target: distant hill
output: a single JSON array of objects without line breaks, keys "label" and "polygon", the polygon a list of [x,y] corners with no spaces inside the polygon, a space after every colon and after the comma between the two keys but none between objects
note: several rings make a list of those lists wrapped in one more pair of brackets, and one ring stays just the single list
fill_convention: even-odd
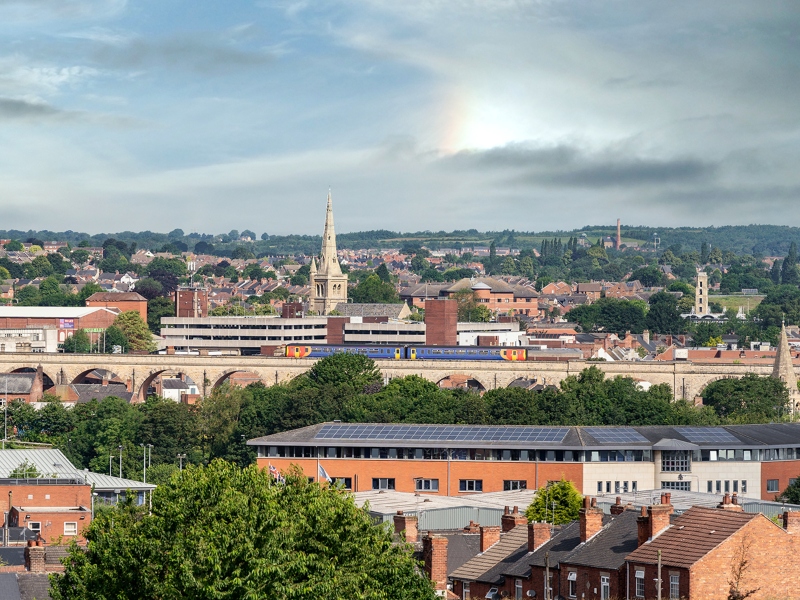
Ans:
[{"label": "distant hill", "polygon": [[[437,232],[425,231],[406,233],[385,230],[345,233],[338,234],[339,248],[361,249],[370,248],[399,248],[405,245],[424,245],[432,249],[449,248],[470,248],[474,246],[488,246],[493,240],[498,247],[539,248],[543,239],[561,238],[564,242],[571,237],[585,235],[592,243],[602,236],[616,236],[616,225],[604,226],[589,226],[569,231],[550,231],[528,232],[511,230],[481,232],[475,229]],[[156,250],[166,244],[180,242],[192,250],[199,241],[214,245],[214,254],[227,255],[238,246],[245,246],[259,256],[270,254],[314,253],[320,249],[321,237],[304,235],[270,236],[265,240],[245,242],[232,239],[229,234],[184,234],[181,230],[165,233],[127,231],[115,233],[90,235],[86,233],[70,231],[63,232],[6,230],[0,232],[0,238],[24,241],[29,239],[67,241],[74,247],[83,240],[94,246],[100,246],[108,237],[128,243],[136,242],[136,247]],[[651,248],[655,233],[660,238],[659,249],[679,244],[685,249],[698,249],[703,242],[723,250],[730,250],[738,254],[785,255],[792,241],[800,243],[800,228],[774,225],[748,225],[742,226],[660,228],[637,226],[622,226],[623,242],[635,242],[642,246]]]}]

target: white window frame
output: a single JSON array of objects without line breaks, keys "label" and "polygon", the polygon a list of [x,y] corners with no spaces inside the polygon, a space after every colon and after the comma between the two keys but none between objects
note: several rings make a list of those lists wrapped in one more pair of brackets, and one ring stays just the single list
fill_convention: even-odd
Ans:
[{"label": "white window frame", "polygon": [[601,580],[600,587],[600,600],[610,600],[610,576],[606,575],[602,575],[600,579]]},{"label": "white window frame", "polygon": [[669,596],[670,600],[678,600],[680,597],[680,578],[679,574],[669,574]]},{"label": "white window frame", "polygon": [[515,600],[522,600],[523,598],[523,591],[522,580],[520,579],[516,579],[515,582]]},{"label": "white window frame", "polygon": [[[64,536],[78,536],[78,522],[64,522]],[[70,526],[69,529],[73,531],[68,531],[68,526]]]},{"label": "white window frame", "polygon": [[645,598],[645,570],[635,570],[635,598]]},{"label": "white window frame", "polygon": [[415,479],[415,490],[422,492],[439,492],[439,479]]},{"label": "white window frame", "polygon": [[466,581],[462,581],[462,600],[470,600],[471,596],[470,589],[470,582]]},{"label": "white window frame", "polygon": [[577,597],[577,571],[569,571],[567,579],[568,583],[568,594],[571,599]]},{"label": "white window frame", "polygon": [[31,522],[33,521],[26,523],[26,527],[32,531],[37,532],[37,533],[41,532],[41,522]]}]

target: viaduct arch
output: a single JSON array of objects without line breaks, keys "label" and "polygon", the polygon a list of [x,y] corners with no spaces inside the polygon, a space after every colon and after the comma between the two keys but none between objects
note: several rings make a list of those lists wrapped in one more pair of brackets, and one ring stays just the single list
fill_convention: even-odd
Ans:
[{"label": "viaduct arch", "polygon": [[[163,372],[184,373],[196,382],[201,393],[205,396],[235,373],[246,372],[259,379],[267,386],[287,382],[310,369],[316,360],[260,356],[221,356],[77,354],[0,354],[0,372],[11,372],[41,368],[56,386],[69,384],[95,369],[106,369],[128,384],[137,399],[142,399],[151,380]],[[771,375],[773,365],[697,364],[686,362],[590,362],[582,360],[563,362],[525,361],[481,363],[474,361],[444,361],[380,360],[375,362],[387,379],[415,374],[436,383],[452,375],[466,376],[479,382],[488,390],[505,387],[518,378],[533,379],[547,385],[557,385],[569,375],[575,375],[589,366],[596,366],[609,377],[628,376],[654,384],[669,384],[676,399],[693,400],[710,382],[726,377],[741,377],[748,373]]]}]

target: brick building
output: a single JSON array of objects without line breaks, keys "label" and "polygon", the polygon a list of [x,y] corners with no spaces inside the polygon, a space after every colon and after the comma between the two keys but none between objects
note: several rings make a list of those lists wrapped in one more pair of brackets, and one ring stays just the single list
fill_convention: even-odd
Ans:
[{"label": "brick building", "polygon": [[512,285],[500,280],[492,278],[483,278],[471,279],[465,278],[449,286],[440,290],[440,297],[449,298],[455,297],[459,292],[472,291],[476,302],[486,306],[491,312],[500,314],[537,316],[539,312],[539,294],[532,288],[526,286]]},{"label": "brick building", "polygon": [[424,301],[425,317],[425,344],[429,346],[456,346],[458,342],[458,304],[456,300],[446,299],[432,299]]},{"label": "brick building", "polygon": [[208,306],[209,294],[209,289],[205,287],[191,287],[181,286],[175,291],[176,317],[187,318],[199,318],[208,316],[209,310]]},{"label": "brick building", "polygon": [[117,311],[102,307],[42,307],[0,306],[0,329],[52,328],[58,330],[58,342],[62,343],[76,331],[80,329],[91,330],[105,330],[113,323],[118,314]]},{"label": "brick building", "polygon": [[138,312],[142,319],[147,323],[147,299],[135,292],[97,292],[86,299],[86,307],[105,308],[110,309],[118,313],[133,311]]}]

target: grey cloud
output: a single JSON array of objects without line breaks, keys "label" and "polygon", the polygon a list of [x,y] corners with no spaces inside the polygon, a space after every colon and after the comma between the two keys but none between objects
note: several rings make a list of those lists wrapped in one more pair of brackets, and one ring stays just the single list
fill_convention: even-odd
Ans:
[{"label": "grey cloud", "polygon": [[459,168],[478,168],[486,170],[511,171],[508,183],[530,185],[576,187],[611,187],[621,185],[652,185],[682,183],[693,183],[713,178],[719,168],[716,164],[695,158],[684,157],[662,160],[652,159],[610,151],[598,153],[590,153],[574,146],[562,145],[542,148],[523,145],[509,145],[504,147],[481,151],[461,152],[449,158],[441,159],[443,163]]},{"label": "grey cloud", "polygon": [[193,35],[183,35],[156,40],[140,38],[124,41],[118,44],[104,44],[94,52],[94,58],[98,63],[117,68],[143,68],[152,67],[185,68],[195,72],[206,73],[236,68],[247,68],[260,66],[274,61],[274,55],[268,52],[244,50],[234,46],[226,40],[214,39],[209,34],[198,33]]},{"label": "grey cloud", "polygon": [[13,21],[31,21],[38,20],[44,17],[51,17],[67,19],[77,19],[90,18],[94,20],[118,14],[124,10],[127,4],[127,0],[0,0],[0,10],[3,18]]},{"label": "grey cloud", "polygon": [[18,99],[0,97],[0,120],[65,120],[75,118],[79,113],[63,110],[46,103],[40,102],[34,102]]}]

